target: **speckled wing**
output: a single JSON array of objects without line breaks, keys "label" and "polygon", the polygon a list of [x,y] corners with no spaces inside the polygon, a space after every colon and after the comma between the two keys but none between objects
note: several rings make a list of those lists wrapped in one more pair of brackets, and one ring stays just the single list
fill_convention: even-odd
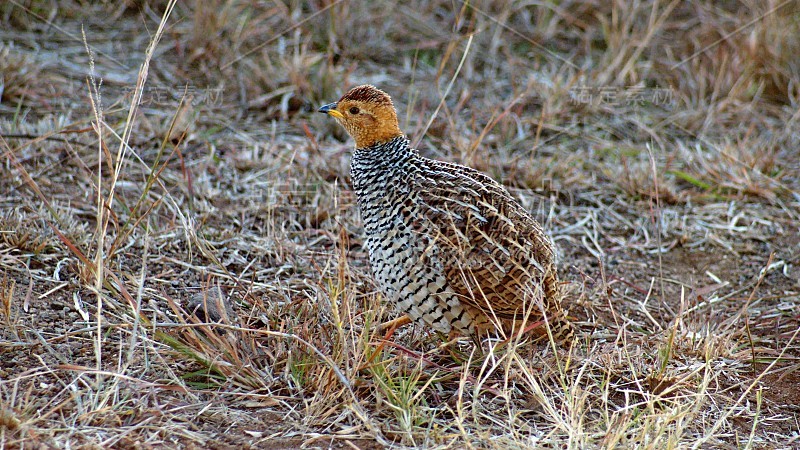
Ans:
[{"label": "speckled wing", "polygon": [[[477,308],[489,317],[504,320],[521,320],[526,303],[541,298],[546,312],[559,307],[558,283],[555,272],[552,246],[541,227],[501,185],[489,177],[475,170],[455,164],[428,160],[424,170],[432,171],[421,178],[420,199],[428,221],[427,231],[436,247],[436,256],[444,271],[448,284],[465,304]],[[538,307],[527,304],[534,317],[540,316]]]}]

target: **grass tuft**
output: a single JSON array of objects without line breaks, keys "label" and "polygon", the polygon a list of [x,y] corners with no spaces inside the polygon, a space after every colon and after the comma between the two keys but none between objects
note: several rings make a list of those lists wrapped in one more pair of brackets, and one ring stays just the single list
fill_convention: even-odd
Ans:
[{"label": "grass tuft", "polygon": [[[568,0],[552,4],[426,1],[357,3],[342,0],[262,3],[221,0],[206,2],[150,1],[125,2],[17,1],[0,4],[0,324],[0,447],[188,447],[651,448],[781,448],[797,442],[800,292],[796,274],[800,260],[800,204],[798,22],[793,2],[751,3]],[[314,110],[360,83],[374,83],[394,96],[402,127],[424,155],[470,165],[503,182],[553,237],[578,339],[570,349],[531,344],[523,336],[504,342],[448,341],[418,324],[399,329],[387,342],[377,325],[397,316],[373,281],[348,173],[351,144],[341,129]]]}]

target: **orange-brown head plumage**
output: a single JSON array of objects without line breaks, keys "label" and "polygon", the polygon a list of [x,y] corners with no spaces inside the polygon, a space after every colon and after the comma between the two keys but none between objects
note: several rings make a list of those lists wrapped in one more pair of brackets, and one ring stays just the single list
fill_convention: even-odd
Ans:
[{"label": "orange-brown head plumage", "polygon": [[355,140],[357,148],[364,148],[387,141],[402,135],[399,126],[396,111],[389,95],[373,86],[369,85],[361,85],[350,90],[337,102],[323,106],[318,110],[335,118]]}]

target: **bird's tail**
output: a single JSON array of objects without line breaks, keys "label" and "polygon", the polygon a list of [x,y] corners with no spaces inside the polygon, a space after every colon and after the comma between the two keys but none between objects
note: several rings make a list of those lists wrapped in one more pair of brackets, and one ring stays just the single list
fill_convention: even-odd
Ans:
[{"label": "bird's tail", "polygon": [[552,339],[557,345],[566,347],[570,346],[575,336],[575,327],[568,318],[567,312],[562,305],[562,301],[564,294],[561,283],[559,282],[555,266],[553,265],[547,271],[543,282],[545,302],[545,312],[547,316],[547,328],[540,336],[541,338],[552,337]]},{"label": "bird's tail", "polygon": [[551,338],[554,343],[561,347],[569,347],[572,343],[575,337],[575,328],[571,321],[568,319],[565,312],[563,310],[555,316],[547,316],[546,328],[543,326],[538,338],[541,340]]}]

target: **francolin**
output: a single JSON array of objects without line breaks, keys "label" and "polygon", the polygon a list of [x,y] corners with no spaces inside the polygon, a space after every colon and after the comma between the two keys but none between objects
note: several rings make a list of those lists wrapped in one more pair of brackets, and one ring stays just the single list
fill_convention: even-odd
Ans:
[{"label": "francolin", "polygon": [[369,84],[352,88],[337,102],[325,105],[318,110],[334,117],[354,139],[356,148],[351,162],[351,177],[364,225],[371,266],[381,293],[405,315],[392,322],[396,324],[421,321],[443,334],[479,337],[496,330],[507,332],[540,322],[532,331],[536,337],[546,337],[548,328],[557,343],[564,343],[572,337],[572,327],[561,308],[561,294],[555,266],[553,246],[540,225],[499,183],[483,173],[461,165],[422,157],[400,130],[392,99],[385,93]]}]

